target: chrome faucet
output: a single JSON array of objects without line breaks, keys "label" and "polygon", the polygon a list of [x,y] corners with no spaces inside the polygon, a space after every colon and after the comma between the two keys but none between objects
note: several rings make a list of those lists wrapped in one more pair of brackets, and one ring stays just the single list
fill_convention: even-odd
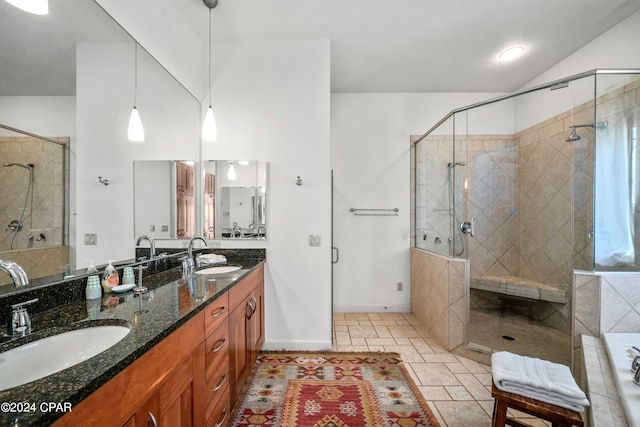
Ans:
[{"label": "chrome faucet", "polygon": [[240,238],[244,237],[244,233],[242,232],[242,228],[238,225],[237,224],[233,226],[232,231],[232,237],[236,238]]},{"label": "chrome faucet", "polygon": [[154,239],[146,235],[143,235],[138,238],[136,242],[135,247],[140,246],[141,241],[146,240],[149,242],[150,246],[150,261],[154,260],[156,256],[155,249],[155,244]]},{"label": "chrome faucet", "polygon": [[29,284],[29,281],[27,275],[22,267],[21,267],[16,263],[12,261],[6,260],[0,260],[0,270],[3,270],[11,276],[14,286],[17,287],[25,286]]},{"label": "chrome faucet", "polygon": [[190,276],[193,271],[194,266],[199,267],[199,262],[194,262],[193,253],[193,246],[195,241],[199,240],[203,242],[205,246],[208,246],[206,240],[201,237],[195,237],[190,240],[188,247],[188,252],[187,257],[183,259],[182,263],[183,271],[183,276],[185,277]]},{"label": "chrome faucet", "polygon": [[33,304],[39,300],[35,299],[11,305],[12,311],[7,330],[7,335],[14,338],[23,337],[30,334],[32,330],[31,325],[31,320],[26,308],[24,306]]},{"label": "chrome faucet", "polygon": [[258,226],[257,233],[258,238],[260,238],[262,235],[266,240],[266,227],[263,223]]}]

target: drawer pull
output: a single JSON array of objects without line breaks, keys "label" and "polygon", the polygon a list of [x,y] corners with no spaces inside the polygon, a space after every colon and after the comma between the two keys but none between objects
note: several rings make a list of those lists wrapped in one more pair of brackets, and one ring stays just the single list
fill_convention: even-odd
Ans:
[{"label": "drawer pull", "polygon": [[218,385],[215,386],[212,390],[212,392],[215,392],[219,390],[225,383],[227,379],[227,375],[225,372],[222,376],[220,381]]},{"label": "drawer pull", "polygon": [[220,316],[222,314],[226,311],[226,307],[224,306],[222,307],[221,307],[211,314],[211,316],[215,318],[216,317]]},{"label": "drawer pull", "polygon": [[219,344],[218,344],[213,348],[212,353],[215,353],[219,351],[225,346],[226,342],[226,338],[221,338],[223,339],[219,340]]},{"label": "drawer pull", "polygon": [[221,427],[224,423],[227,417],[227,411],[226,406],[223,410],[221,418],[219,422],[215,424],[215,427]]},{"label": "drawer pull", "polygon": [[148,412],[148,425],[150,424],[154,426],[152,427],[158,427],[158,425],[155,417],[152,412]]},{"label": "drawer pull", "polygon": [[255,312],[257,308],[257,301],[254,295],[252,298],[253,304],[254,302],[252,309],[252,314],[255,313]]},{"label": "drawer pull", "polygon": [[249,320],[252,316],[254,311],[251,301],[248,301],[247,304],[247,311],[246,316]]}]

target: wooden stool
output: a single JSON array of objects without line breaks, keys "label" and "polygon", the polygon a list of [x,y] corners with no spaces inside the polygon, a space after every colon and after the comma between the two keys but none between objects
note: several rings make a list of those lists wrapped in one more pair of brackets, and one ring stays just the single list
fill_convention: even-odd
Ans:
[{"label": "wooden stool", "polygon": [[516,394],[499,390],[492,381],[492,395],[495,399],[494,406],[492,424],[493,427],[503,427],[507,425],[518,427],[529,427],[527,424],[521,423],[511,418],[507,418],[507,409],[512,408],[551,422],[553,427],[567,427],[574,426],[583,427],[584,423],[580,413],[555,405],[543,402]]}]

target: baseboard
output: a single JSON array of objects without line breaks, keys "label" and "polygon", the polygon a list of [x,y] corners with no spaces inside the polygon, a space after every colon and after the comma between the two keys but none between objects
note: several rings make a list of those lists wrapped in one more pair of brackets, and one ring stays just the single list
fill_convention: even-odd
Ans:
[{"label": "baseboard", "polygon": [[346,306],[337,305],[333,307],[334,313],[357,313],[365,312],[378,313],[386,312],[403,313],[411,313],[411,308],[410,303],[406,305],[400,305],[378,306]]},{"label": "baseboard", "polygon": [[329,351],[332,347],[332,343],[329,341],[265,341],[262,348],[263,351],[283,351],[281,350],[290,351]]}]

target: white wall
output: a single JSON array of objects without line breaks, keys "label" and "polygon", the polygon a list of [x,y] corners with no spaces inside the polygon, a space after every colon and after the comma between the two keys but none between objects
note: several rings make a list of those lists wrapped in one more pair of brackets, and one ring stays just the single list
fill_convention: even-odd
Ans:
[{"label": "white wall", "polygon": [[[6,125],[42,136],[55,137],[70,137],[72,141],[75,137],[75,97],[71,96],[1,96],[0,101],[0,123]],[[15,135],[15,134],[0,128],[0,135]]]},{"label": "white wall", "polygon": [[[126,44],[79,45],[77,49],[77,106],[76,187],[77,202],[70,213],[76,217],[76,235],[77,265],[82,268],[91,258],[100,264],[110,259],[116,260],[133,258],[134,254],[133,201],[133,160],[164,160],[171,159],[194,160],[199,158],[199,103],[192,97],[144,52],[139,49],[137,105],[145,131],[145,142],[135,143],[127,140],[127,126],[134,99],[134,64],[132,60],[134,43]],[[84,245],[84,233],[98,233],[97,245]],[[108,179],[111,185],[105,187],[98,182],[98,176]],[[154,192],[154,182],[148,182],[148,192]]]},{"label": "white wall", "polygon": [[[330,68],[330,43],[325,40],[311,41],[268,41],[215,43],[216,63],[213,76],[213,104],[218,130],[217,142],[203,142],[202,159],[234,160],[245,159],[269,162],[270,186],[268,192],[267,235],[267,267],[265,273],[266,301],[266,349],[329,349],[331,344],[330,207]],[[309,234],[320,234],[323,240],[321,247],[308,247]],[[255,242],[228,241],[223,246],[256,246]],[[304,180],[303,186],[294,185],[298,174]]]},{"label": "white wall", "polygon": [[[153,56],[191,92],[195,94],[201,93],[203,87],[202,74],[202,42],[188,22],[182,11],[173,0],[139,0],[133,1],[111,0],[95,0],[102,7]],[[200,0],[194,0],[202,7],[204,15],[208,11]]]},{"label": "white wall", "polygon": [[531,87],[597,68],[640,68],[640,10],[608,31],[534,79],[523,87]]},{"label": "white wall", "polygon": [[[331,164],[334,174],[334,244],[339,250],[339,262],[334,265],[334,310],[339,311],[408,311],[410,307],[410,151],[409,136],[423,134],[451,110],[500,95],[489,93],[444,93],[400,94],[379,93],[373,94],[333,93],[331,97]],[[383,217],[355,216],[348,211],[352,208],[399,208],[399,216]],[[495,117],[493,122],[482,121],[483,125],[512,129],[512,121]],[[396,291],[398,282],[403,282],[403,292]],[[477,120],[475,126],[481,129]]]}]

